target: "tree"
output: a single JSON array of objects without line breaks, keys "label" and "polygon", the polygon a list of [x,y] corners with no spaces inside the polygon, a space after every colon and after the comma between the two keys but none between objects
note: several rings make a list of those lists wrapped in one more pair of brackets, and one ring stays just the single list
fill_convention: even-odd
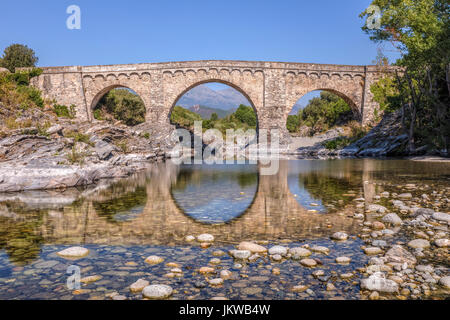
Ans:
[{"label": "tree", "polygon": [[247,124],[252,127],[255,126],[257,122],[256,115],[252,107],[246,106],[241,104],[238,108],[235,113],[235,117],[240,121]]},{"label": "tree", "polygon": [[217,112],[216,114],[215,112],[211,114],[210,120],[213,121],[217,121],[218,119],[218,117]]},{"label": "tree", "polygon": [[[450,143],[450,111],[448,107],[450,92],[450,7],[447,0],[373,0],[372,5],[378,6],[381,11],[380,28],[370,30],[367,26],[361,27],[370,37],[374,42],[390,42],[398,49],[402,56],[395,64],[403,67],[403,71],[397,73],[394,79],[398,92],[399,105],[405,113],[405,128],[409,137],[409,151],[414,152],[416,148],[416,143],[427,144],[441,150],[442,154],[448,154],[448,147]],[[369,11],[365,11],[359,16],[364,17],[369,15]]]},{"label": "tree", "polygon": [[35,67],[36,63],[38,62],[38,58],[35,56],[35,52],[31,49],[25,45],[17,44],[12,44],[4,50],[4,53],[0,61],[2,67],[6,68],[12,72],[15,72],[16,68],[23,67]]}]

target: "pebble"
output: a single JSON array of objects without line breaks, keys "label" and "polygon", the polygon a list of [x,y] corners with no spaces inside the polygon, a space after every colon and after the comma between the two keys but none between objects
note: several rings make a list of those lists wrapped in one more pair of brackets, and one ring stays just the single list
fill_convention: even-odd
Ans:
[{"label": "pebble", "polygon": [[228,270],[222,270],[220,273],[220,277],[225,280],[230,279],[232,276],[232,272]]},{"label": "pebble", "polygon": [[302,292],[306,291],[309,287],[305,285],[297,285],[293,287],[292,287],[291,291],[299,293]]},{"label": "pebble", "polygon": [[251,242],[243,241],[245,242],[241,242],[238,246],[238,250],[247,250],[253,253],[263,253],[267,252],[267,248],[266,248],[263,246]]},{"label": "pebble", "polygon": [[217,258],[214,258],[209,261],[210,264],[217,265],[221,263],[221,260]]},{"label": "pebble", "polygon": [[205,243],[214,242],[214,238],[215,239],[213,235],[209,234],[202,234],[198,236],[197,237],[197,241],[203,243]]},{"label": "pebble", "polygon": [[307,259],[304,259],[300,260],[300,262],[303,266],[310,267],[314,267],[318,264],[317,263],[314,259],[305,258]]},{"label": "pebble", "polygon": [[172,295],[173,291],[172,287],[171,287],[167,285],[162,285],[157,284],[153,285],[150,285],[145,287],[142,292],[144,297],[151,299],[162,299],[170,297]]},{"label": "pebble", "polygon": [[89,250],[85,248],[77,246],[75,247],[71,247],[58,252],[57,251],[57,255],[63,258],[70,259],[77,259],[82,258],[88,255],[89,254]]},{"label": "pebble", "polygon": [[441,247],[448,247],[450,244],[450,240],[448,239],[436,239],[438,240],[434,240],[436,241],[434,242],[436,246]]},{"label": "pebble", "polygon": [[154,255],[147,257],[145,260],[146,263],[153,265],[155,265],[163,262],[164,260],[163,258],[155,255]]},{"label": "pebble", "polygon": [[440,277],[439,284],[442,286],[448,289],[450,289],[450,276],[446,276],[441,278]]},{"label": "pebble", "polygon": [[247,259],[251,256],[251,252],[248,250],[230,250],[230,254],[236,259],[240,259],[243,260]]},{"label": "pebble", "polygon": [[215,269],[210,267],[202,267],[199,269],[199,273],[204,274],[211,273],[215,272]]},{"label": "pebble", "polygon": [[140,292],[146,287],[149,285],[149,281],[142,279],[138,279],[137,281],[130,285],[130,290],[132,293],[136,293]]},{"label": "pebble", "polygon": [[383,222],[391,224],[395,226],[401,225],[403,222],[401,218],[395,213],[387,213],[382,219]]},{"label": "pebble", "polygon": [[298,259],[310,256],[312,254],[310,250],[301,247],[297,247],[295,248],[291,248],[289,249],[289,253],[291,254],[293,259]]},{"label": "pebble", "polygon": [[286,247],[280,246],[274,246],[269,249],[269,253],[270,255],[274,255],[279,254],[277,255],[285,256],[287,254],[288,250]]},{"label": "pebble", "polygon": [[450,221],[450,214],[448,214],[441,212],[434,212],[432,216],[433,219],[440,221],[446,221],[448,224]]},{"label": "pebble", "polygon": [[410,199],[412,198],[412,194],[410,193],[401,193],[403,194],[399,194],[398,197],[398,198],[406,200],[404,199]]},{"label": "pebble", "polygon": [[348,239],[348,235],[344,232],[338,232],[334,233],[331,237],[334,241],[335,240],[343,241]]},{"label": "pebble", "polygon": [[361,288],[366,289],[372,291],[385,292],[389,293],[393,293],[398,291],[398,285],[395,281],[387,279],[385,279],[382,273],[375,273],[368,278],[366,279],[362,279],[361,282]]},{"label": "pebble", "polygon": [[377,247],[368,247],[364,249],[365,254],[370,255],[376,255],[381,253],[384,251],[381,248]]},{"label": "pebble", "polygon": [[191,242],[195,240],[197,238],[193,237],[195,236],[189,235],[185,237],[185,241],[187,242]]},{"label": "pebble", "polygon": [[98,281],[103,278],[101,277],[103,276],[98,275],[95,275],[91,276],[85,277],[79,280],[81,281],[79,282],[84,283],[90,283]]},{"label": "pebble", "polygon": [[329,254],[330,250],[329,248],[322,246],[314,246],[308,249],[312,250],[311,251],[320,253],[325,254]]},{"label": "pebble", "polygon": [[350,263],[351,259],[351,258],[345,256],[341,256],[336,258],[336,262],[340,264],[346,264]]},{"label": "pebble", "polygon": [[211,286],[218,286],[223,284],[224,280],[223,278],[216,278],[212,279],[208,281]]},{"label": "pebble", "polygon": [[430,247],[430,244],[428,240],[422,239],[415,239],[409,242],[408,241],[408,246],[412,248],[420,248],[422,249]]}]

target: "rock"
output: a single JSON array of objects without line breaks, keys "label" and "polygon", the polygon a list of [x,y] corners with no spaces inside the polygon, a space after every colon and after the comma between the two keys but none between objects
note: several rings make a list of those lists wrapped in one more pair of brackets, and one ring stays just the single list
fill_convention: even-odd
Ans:
[{"label": "rock", "polygon": [[235,259],[239,259],[243,260],[247,259],[251,256],[251,252],[248,250],[231,250],[230,253]]},{"label": "rock", "polygon": [[411,215],[414,217],[420,216],[421,215],[428,216],[432,216],[434,214],[434,210],[426,208],[419,208]]},{"label": "rock", "polygon": [[372,246],[377,247],[385,247],[387,246],[387,242],[383,240],[373,240],[372,242]]},{"label": "rock", "polygon": [[232,275],[232,272],[228,270],[222,270],[220,273],[220,277],[225,280],[230,279]]},{"label": "rock", "polygon": [[164,260],[163,258],[158,256],[153,255],[148,257],[145,260],[146,263],[153,265],[155,265],[163,262]]},{"label": "rock", "polygon": [[289,253],[291,254],[293,259],[298,259],[310,256],[313,253],[307,249],[299,247],[295,247],[297,248],[291,248],[289,249]]},{"label": "rock", "polygon": [[376,255],[381,253],[384,251],[381,248],[377,247],[368,247],[364,249],[365,254],[370,255]]},{"label": "rock", "polygon": [[377,204],[370,204],[369,206],[368,204],[367,210],[371,212],[380,213],[384,213],[388,210],[385,207]]},{"label": "rock", "polygon": [[372,300],[378,300],[379,298],[379,293],[377,291],[373,291],[369,296],[369,299]]},{"label": "rock", "polygon": [[351,259],[351,258],[345,256],[341,256],[336,258],[336,262],[340,264],[346,264],[350,263]]},{"label": "rock", "polygon": [[385,229],[385,225],[382,222],[376,221],[375,220],[372,224],[372,229],[377,230],[381,230]]},{"label": "rock", "polygon": [[151,285],[145,287],[142,292],[143,292],[143,296],[150,299],[163,299],[167,298],[171,296],[173,292],[173,290],[170,286],[166,285]]},{"label": "rock", "polygon": [[189,235],[185,237],[185,241],[187,242],[191,242],[195,240],[195,237],[191,235]]},{"label": "rock", "polygon": [[309,287],[304,285],[297,285],[293,287],[292,287],[291,291],[299,293],[302,292],[306,291]]},{"label": "rock", "polygon": [[386,214],[382,219],[383,222],[391,224],[397,226],[397,225],[401,225],[403,221],[402,220],[397,214],[393,213],[388,213],[390,214]]},{"label": "rock", "polygon": [[115,301],[120,300],[127,300],[127,297],[122,295],[116,294],[118,295],[114,295],[112,298],[112,300],[117,300]]},{"label": "rock", "polygon": [[436,241],[434,242],[436,246],[441,247],[448,247],[450,244],[450,240],[448,239],[436,239],[438,240],[434,240]]},{"label": "rock", "polygon": [[209,284],[212,286],[218,286],[223,284],[224,280],[225,279],[220,278],[217,278],[209,280]]},{"label": "rock", "polygon": [[447,289],[450,289],[450,276],[446,276],[439,279],[439,284]]},{"label": "rock", "polygon": [[280,246],[276,245],[278,246],[274,246],[269,249],[269,253],[270,255],[274,255],[278,254],[282,256],[285,256],[287,254],[288,250],[286,247]]},{"label": "rock", "polygon": [[336,287],[331,283],[327,283],[326,289],[327,291],[331,291],[336,290]]},{"label": "rock", "polygon": [[89,254],[89,250],[85,248],[76,246],[77,247],[71,247],[58,252],[57,251],[57,255],[63,258],[70,259],[77,259],[82,258],[88,255]]},{"label": "rock", "polygon": [[398,292],[398,284],[394,281],[385,278],[383,274],[381,273],[375,273],[366,279],[362,279],[361,282],[361,288],[366,289],[372,291],[384,292],[389,293],[393,293]]},{"label": "rock", "polygon": [[343,241],[348,239],[348,235],[344,232],[338,232],[334,233],[331,237],[334,241],[335,240]]},{"label": "rock", "polygon": [[56,124],[52,126],[46,130],[47,134],[51,135],[57,133],[59,134],[62,133],[63,127],[61,125],[57,124]]},{"label": "rock", "polygon": [[321,253],[327,255],[329,254],[330,250],[329,248],[321,246],[316,246],[316,245],[309,248],[311,251]]},{"label": "rock", "polygon": [[322,270],[317,270],[313,272],[312,275],[317,278],[318,277],[324,276],[325,274],[326,273]]},{"label": "rock", "polygon": [[217,265],[221,263],[221,260],[217,258],[214,258],[209,261],[210,264]]},{"label": "rock", "polygon": [[210,267],[202,267],[199,269],[199,273],[204,274],[210,273],[214,273],[215,271],[215,269]]},{"label": "rock", "polygon": [[198,236],[197,237],[197,241],[203,243],[215,242],[214,241],[214,236],[210,234],[202,234]]},{"label": "rock", "polygon": [[391,249],[386,252],[385,257],[387,260],[387,262],[397,263],[402,264],[407,263],[408,266],[411,267],[415,265],[417,261],[416,259],[410,252],[399,245],[394,245]]},{"label": "rock", "polygon": [[440,221],[444,221],[448,223],[450,222],[450,214],[448,214],[441,212],[434,212],[432,216],[433,219]]},{"label": "rock", "polygon": [[273,255],[271,257],[272,260],[277,261],[277,262],[282,260],[283,258],[281,255],[277,254]]},{"label": "rock", "polygon": [[103,276],[98,275],[94,275],[92,276],[88,276],[81,279],[80,280],[81,283],[85,283],[86,284],[98,281],[103,278],[101,277]]},{"label": "rock", "polygon": [[434,272],[434,267],[431,265],[418,265],[414,268],[417,270],[421,272],[427,272],[431,273]]},{"label": "rock", "polygon": [[400,195],[399,193],[398,198],[406,200],[406,199],[410,199],[412,198],[412,194],[410,193],[403,193],[401,194]]},{"label": "rock", "polygon": [[132,293],[136,293],[140,292],[146,287],[149,285],[149,281],[142,279],[138,279],[137,281],[130,285],[130,290]]},{"label": "rock", "polygon": [[305,258],[307,259],[304,259],[300,260],[300,262],[303,266],[310,267],[314,267],[318,264],[317,263],[314,259]]},{"label": "rock", "polygon": [[95,144],[95,150],[100,160],[107,160],[111,158],[112,157],[112,153],[113,151],[117,151],[117,148],[113,145],[108,143],[108,142],[101,140]]},{"label": "rock", "polygon": [[247,250],[253,253],[263,253],[267,252],[267,248],[266,248],[263,246],[250,242],[244,241],[239,244],[238,247],[239,250]]},{"label": "rock", "polygon": [[428,240],[422,239],[415,239],[409,242],[408,241],[408,246],[415,249],[420,248],[422,249],[430,247],[430,244]]}]

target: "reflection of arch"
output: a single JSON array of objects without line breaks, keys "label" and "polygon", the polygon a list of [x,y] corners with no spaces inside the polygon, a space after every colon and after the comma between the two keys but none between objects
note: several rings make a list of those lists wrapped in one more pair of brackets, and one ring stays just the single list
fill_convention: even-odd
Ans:
[{"label": "reflection of arch", "polygon": [[302,93],[295,101],[294,105],[290,106],[287,113],[288,114],[291,112],[294,107],[295,104],[304,96],[309,93],[316,91],[326,91],[332,93],[341,98],[349,105],[354,115],[355,119],[359,120],[359,122],[362,118],[361,112],[357,102],[353,100],[350,96],[337,89],[333,88],[325,87],[316,87],[318,88],[311,89],[306,92],[307,93]]},{"label": "reflection of arch", "polygon": [[257,136],[259,131],[259,115],[254,103],[248,94],[242,89],[237,85],[229,81],[224,80],[215,78],[207,79],[200,81],[194,83],[183,89],[180,93],[176,95],[176,97],[170,106],[168,114],[168,118],[170,123],[171,114],[178,101],[188,92],[194,88],[200,85],[208,83],[219,83],[224,84],[234,89],[243,95],[249,102],[255,113],[256,117],[256,130]]},{"label": "reflection of arch", "polygon": [[[255,175],[256,179],[255,183],[256,187],[252,198],[250,202],[245,209],[241,211],[231,215],[231,218],[224,220],[220,220],[216,222],[214,221],[201,221],[197,219],[189,213],[183,208],[183,204],[180,204],[177,200],[176,196],[174,194],[174,187],[179,179],[179,175],[182,174],[182,168],[178,173],[177,179],[171,184],[170,191],[170,195],[172,199],[173,203],[177,209],[187,217],[193,221],[197,223],[204,224],[225,224],[230,223],[235,220],[246,214],[250,210],[254,204],[258,193],[259,185],[259,171],[246,173],[245,172],[242,174],[248,174]],[[232,179],[233,175],[227,175]],[[199,170],[200,174],[201,174],[201,169]]]}]

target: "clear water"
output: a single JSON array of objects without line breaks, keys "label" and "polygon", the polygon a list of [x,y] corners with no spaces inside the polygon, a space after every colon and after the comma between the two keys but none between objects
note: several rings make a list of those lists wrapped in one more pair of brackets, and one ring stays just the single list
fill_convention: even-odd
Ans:
[{"label": "clear water", "polygon": [[[140,299],[142,295],[129,293],[129,285],[141,277],[153,283],[168,284],[176,290],[172,299],[208,299],[215,296],[223,296],[233,299],[359,299],[359,274],[355,270],[366,265],[368,258],[360,249],[364,243],[358,236],[362,227],[360,222],[352,217],[355,211],[355,198],[363,197],[369,202],[382,191],[398,192],[398,187],[410,182],[422,187],[412,193],[418,196],[424,192],[447,190],[450,186],[450,166],[445,163],[428,163],[399,160],[281,160],[278,174],[271,176],[259,175],[258,165],[186,165],[176,166],[169,162],[152,165],[147,171],[119,181],[104,181],[98,185],[85,188],[0,194],[0,299],[105,299],[109,293],[116,291],[132,299]],[[293,247],[306,244],[327,246],[331,251],[329,255],[315,253],[311,256],[322,262],[317,268],[325,271],[327,281],[332,281],[338,290],[327,292],[324,281],[311,276],[314,270],[302,266],[295,260],[272,261],[266,257],[239,267],[227,253],[243,240],[261,241],[268,247],[277,244]],[[211,287],[197,270],[208,265],[214,251],[224,251],[216,270],[228,269],[238,276],[233,280],[227,280],[221,287]],[[71,264],[81,267],[81,276],[100,275],[99,281],[82,286],[82,293],[67,289],[67,269]],[[87,257],[74,261],[58,257],[55,253],[70,246],[83,246],[91,251]],[[211,247],[204,249],[196,242],[185,242],[185,236],[212,233],[216,240]],[[165,276],[172,269],[165,265],[169,262],[177,262],[184,272],[181,277],[169,278]],[[330,240],[330,235],[337,231],[344,231],[351,235],[350,240],[340,243]],[[292,292],[291,287],[299,284],[307,284],[315,295]],[[163,263],[153,266],[143,262],[148,255],[158,255],[165,259]],[[343,255],[351,257],[352,262],[346,266],[335,263],[335,257]],[[354,272],[354,277],[349,280],[339,279],[339,273]],[[393,243],[403,240],[401,234],[386,241]],[[281,269],[279,275],[271,273],[274,267]],[[441,211],[448,211],[447,204],[441,204]],[[206,288],[198,288],[201,281]]]}]

